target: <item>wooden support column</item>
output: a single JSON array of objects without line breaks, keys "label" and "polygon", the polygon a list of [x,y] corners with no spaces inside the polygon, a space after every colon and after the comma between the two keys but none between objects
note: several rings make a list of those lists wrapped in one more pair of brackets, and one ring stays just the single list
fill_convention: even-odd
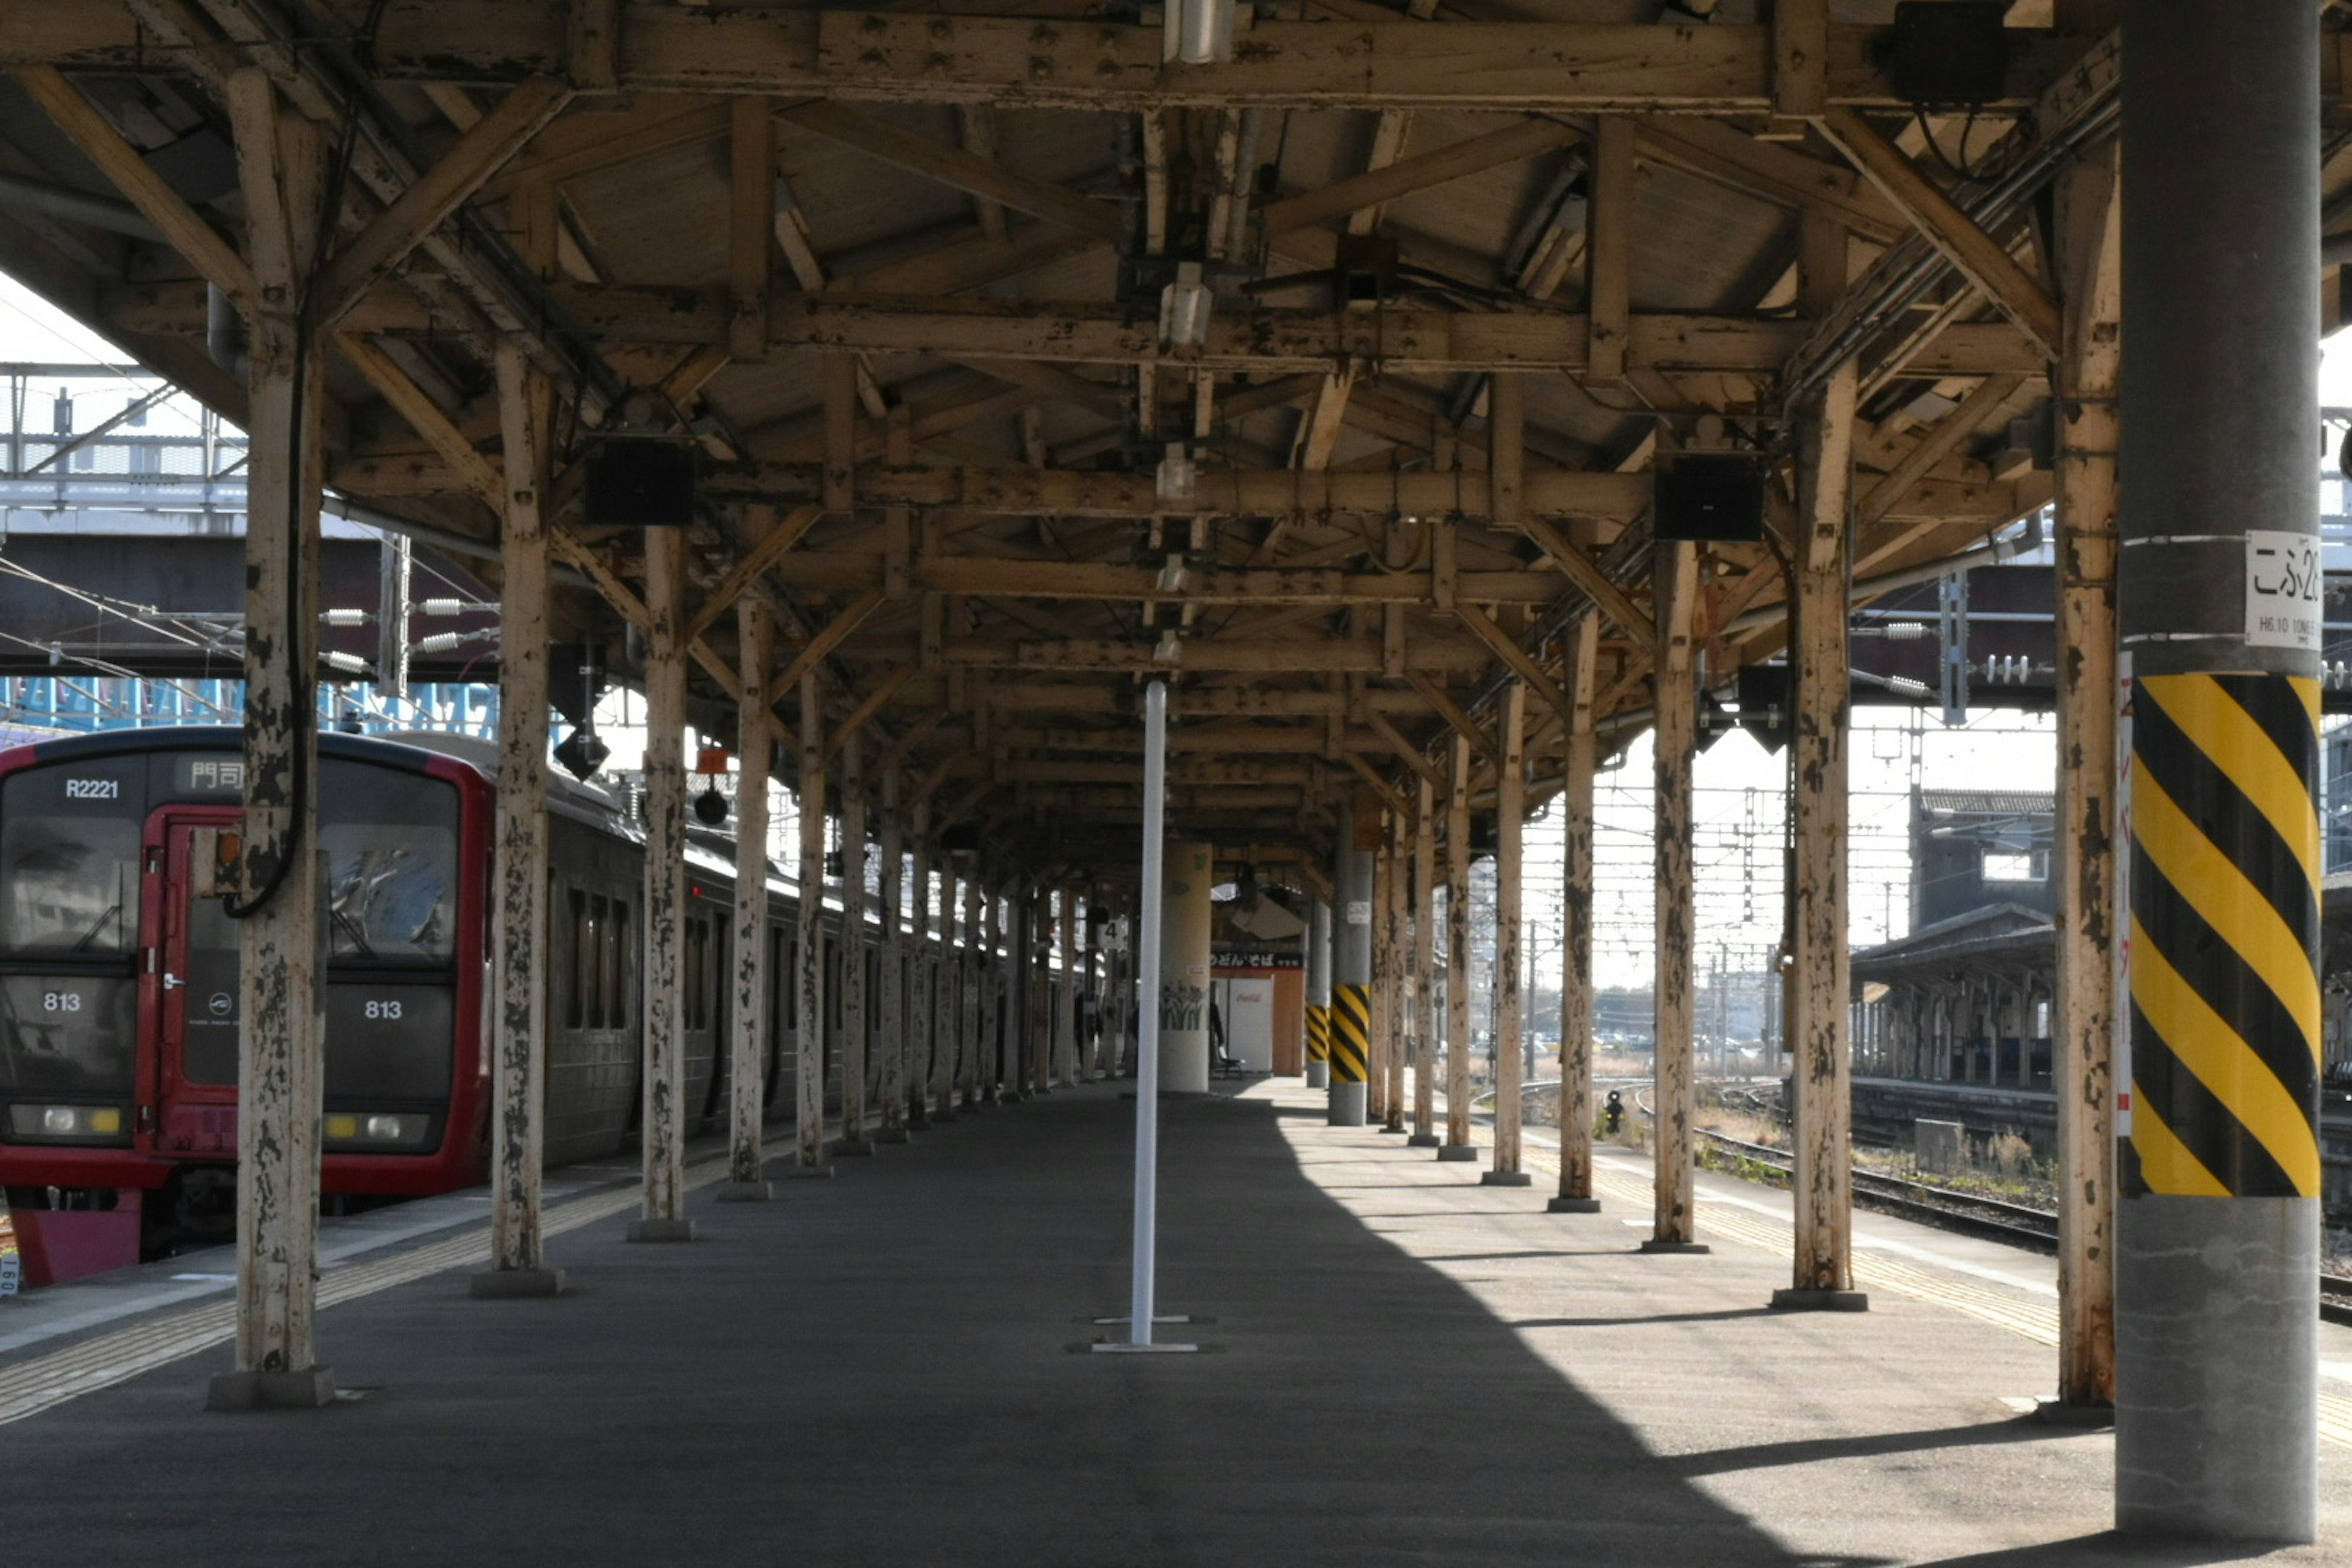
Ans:
[{"label": "wooden support column", "polygon": [[1696,558],[1694,544],[1675,542],[1653,547],[1656,624],[1654,726],[1654,1070],[1655,1207],[1653,1237],[1642,1246],[1648,1252],[1688,1252],[1706,1249],[1695,1239],[1695,1176],[1693,1136],[1696,1100],[1693,1020],[1695,887],[1691,835],[1696,728]]},{"label": "wooden support column", "polygon": [[1087,951],[1078,920],[1077,889],[1067,883],[1060,890],[1057,931],[1062,983],[1055,1002],[1055,1080],[1066,1087],[1073,1087],[1086,1076],[1078,1055],[1077,1012],[1084,987],[1080,971]]},{"label": "wooden support column", "polygon": [[1018,1087],[1007,1068],[1003,1014],[1004,977],[1000,953],[1003,932],[1003,897],[996,889],[982,887],[981,918],[979,921],[979,992],[978,1022],[980,1043],[977,1058],[982,1102],[991,1105],[1002,1104],[1008,1093],[1018,1094]]},{"label": "wooden support column", "polygon": [[1599,640],[1599,618],[1587,614],[1569,634],[1566,677],[1571,705],[1560,807],[1564,823],[1563,917],[1560,1003],[1560,1176],[1559,1191],[1547,1206],[1553,1213],[1593,1213],[1601,1206],[1592,1190],[1592,1066],[1594,999],[1592,986],[1594,792],[1598,756],[1594,706]]},{"label": "wooden support column", "polygon": [[650,618],[646,680],[647,736],[644,769],[646,870],[644,911],[643,1215],[628,1231],[632,1241],[691,1240],[693,1226],[683,1216],[685,1089],[683,998],[687,791],[683,750],[687,714],[687,651],[684,635],[686,544],[681,529],[646,530],[645,548],[646,604]]},{"label": "wooden support column", "polygon": [[549,543],[542,513],[551,405],[546,380],[530,364],[519,342],[499,342],[495,360],[502,434],[504,511],[500,545],[499,736],[493,946],[496,1030],[494,1043],[491,1269],[470,1282],[476,1296],[544,1296],[561,1292],[562,1275],[544,1268],[541,1213],[548,949]]},{"label": "wooden support column", "polygon": [[824,443],[824,502],[826,512],[847,516],[854,512],[856,499],[857,386],[856,355],[845,353],[829,353],[823,355],[823,404]]},{"label": "wooden support column", "polygon": [[1435,1051],[1438,1035],[1435,1009],[1434,959],[1435,939],[1435,788],[1427,777],[1417,780],[1412,847],[1412,949],[1411,984],[1413,1029],[1415,1040],[1413,1128],[1408,1146],[1434,1148],[1441,1143],[1434,1124]]},{"label": "wooden support column", "polygon": [[1521,1167],[1522,1100],[1525,1058],[1521,935],[1522,843],[1525,809],[1525,684],[1515,679],[1505,682],[1498,698],[1498,731],[1505,760],[1497,776],[1494,983],[1495,990],[1495,1047],[1496,1066],[1495,1144],[1492,1166],[1481,1179],[1486,1185],[1528,1186],[1531,1179]]},{"label": "wooden support column", "polygon": [[1850,689],[1848,632],[1853,427],[1858,374],[1849,362],[1801,401],[1797,413],[1798,509],[1794,553],[1791,800],[1795,854],[1790,1037],[1795,1132],[1793,1275],[1790,1287],[1771,1298],[1782,1309],[1859,1310],[1867,1298],[1853,1289],[1850,993],[1847,866]]},{"label": "wooden support column", "polygon": [[2116,837],[2117,732],[2116,607],[2120,236],[2116,151],[2111,143],[2077,158],[2057,182],[2056,228],[2063,333],[2057,374],[2056,531],[2059,763],[2054,864],[2057,941],[2053,1027],[2059,1173],[2060,1402],[2072,1407],[2112,1407],[2115,1396],[2115,1042],[2117,1021]]},{"label": "wooden support column", "polygon": [[824,879],[825,805],[824,720],[819,681],[814,670],[803,675],[800,683],[798,784],[799,862],[797,882],[801,905],[795,937],[796,1006],[796,1121],[795,1174],[831,1175],[833,1167],[824,1159],[825,986],[823,900]]},{"label": "wooden support column", "polygon": [[895,764],[885,769],[881,782],[878,902],[879,937],[877,1019],[880,1068],[877,1090],[879,1122],[876,1142],[895,1143],[907,1142],[908,1077],[910,1045],[906,1016],[907,963],[901,934],[905,884],[905,853],[898,800],[899,771]]},{"label": "wooden support column", "polygon": [[1457,731],[1452,736],[1446,837],[1447,914],[1446,919],[1446,1132],[1436,1157],[1442,1161],[1475,1162],[1478,1153],[1471,1137],[1470,961],[1470,750],[1468,741]]},{"label": "wooden support column", "polygon": [[[983,1069],[981,1058],[983,1037],[982,1000],[986,973],[987,937],[982,925],[983,892],[975,876],[964,879],[959,1025],[960,1049],[959,1079],[962,1108],[977,1109],[982,1102],[981,1092]],[[985,1103],[995,1103],[992,1086]]]},{"label": "wooden support column", "polygon": [[776,169],[773,121],[769,99],[746,95],[730,100],[731,153],[730,240],[731,306],[728,353],[737,362],[759,362],[766,357],[776,217]]},{"label": "wooden support column", "polygon": [[1631,331],[1631,234],[1635,186],[1635,128],[1631,118],[1605,115],[1597,118],[1591,149],[1590,197],[1587,208],[1588,316],[1588,371],[1583,380],[1587,387],[1607,390],[1623,385]]},{"label": "wooden support column", "polygon": [[841,1134],[835,1146],[835,1155],[864,1156],[873,1153],[866,1116],[870,1034],[868,1014],[866,805],[860,737],[853,733],[845,740],[840,752],[841,831],[842,973]]},{"label": "wooden support column", "polygon": [[929,1108],[937,1058],[937,965],[932,956],[935,942],[932,915],[932,848],[929,828],[929,801],[917,805],[910,828],[910,866],[912,931],[907,954],[908,1062],[906,1088],[908,1104],[906,1124],[910,1131],[927,1131],[931,1123]]},{"label": "wooden support column", "polygon": [[[942,858],[939,878],[937,956],[931,974],[931,1079],[933,1104],[930,1120],[935,1125],[951,1122],[956,1119],[959,1044],[958,1002],[961,994],[956,943],[957,881],[951,861]],[[929,802],[919,807],[928,823]]]},{"label": "wooden support column", "polygon": [[1382,989],[1385,1007],[1382,1028],[1386,1045],[1387,1087],[1381,1131],[1402,1135],[1405,1131],[1405,1077],[1413,1012],[1412,976],[1407,931],[1409,887],[1411,871],[1409,826],[1403,816],[1391,814],[1385,855],[1388,871],[1383,898],[1385,914],[1383,936],[1387,981]]},{"label": "wooden support column", "polygon": [[239,921],[236,1370],[213,1379],[207,1401],[213,1408],[320,1407],[333,1399],[332,1372],[317,1362],[314,1332],[323,1026],[322,858],[319,855],[316,699],[320,366],[305,361],[298,321],[320,192],[320,146],[307,121],[278,113],[274,89],[257,70],[231,76],[230,97],[255,287],[248,313],[251,503],[247,539],[243,854],[226,911]]},{"label": "wooden support column", "polygon": [[721,1201],[761,1201],[772,1194],[764,1173],[762,1131],[766,1098],[766,1044],[770,1037],[768,895],[769,786],[775,736],[774,712],[765,700],[765,677],[774,657],[774,617],[763,595],[750,595],[737,601],[741,700],[739,707],[732,1006],[730,1012],[730,1181],[719,1191]]}]

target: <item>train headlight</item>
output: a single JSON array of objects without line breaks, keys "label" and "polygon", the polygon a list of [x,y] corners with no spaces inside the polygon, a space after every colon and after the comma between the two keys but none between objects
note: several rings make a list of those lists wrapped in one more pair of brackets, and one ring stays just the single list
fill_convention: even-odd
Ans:
[{"label": "train headlight", "polygon": [[110,1106],[13,1104],[7,1108],[7,1131],[13,1139],[54,1142],[114,1143],[124,1142],[125,1121],[121,1108]]},{"label": "train headlight", "polygon": [[432,1137],[433,1120],[429,1115],[415,1113],[330,1113],[324,1120],[324,1131],[327,1147],[345,1152],[413,1150],[425,1146]]}]

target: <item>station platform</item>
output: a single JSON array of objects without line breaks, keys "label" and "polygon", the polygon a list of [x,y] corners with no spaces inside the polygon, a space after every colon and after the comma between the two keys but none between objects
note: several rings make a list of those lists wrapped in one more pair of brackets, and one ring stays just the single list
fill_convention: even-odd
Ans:
[{"label": "station platform", "polygon": [[[1163,1330],[1202,1352],[1150,1358],[1088,1353],[1127,1303],[1132,1103],[1102,1084],[978,1112],[754,1206],[713,1202],[719,1161],[698,1163],[692,1245],[625,1245],[632,1193],[619,1173],[572,1172],[551,1206],[550,1255],[575,1289],[556,1300],[472,1300],[465,1277],[484,1255],[478,1194],[369,1215],[378,1234],[337,1230],[319,1336],[344,1396],[319,1413],[206,1414],[205,1378],[228,1365],[223,1288],[197,1258],[0,1307],[0,1561],[16,1564],[789,1562],[820,1564],[1573,1564],[1789,1568],[1871,1564],[2345,1563],[2352,1549],[2352,1424],[2323,1446],[2323,1545],[2263,1553],[2109,1537],[2112,1437],[2021,1415],[2051,1384],[2049,1260],[1873,1215],[1860,1216],[1869,1313],[1783,1316],[1764,1304],[1786,1278],[1786,1196],[1713,1178],[1703,1182],[1699,1228],[1710,1256],[1648,1257],[1644,1160],[1604,1155],[1600,1215],[1549,1215],[1546,1187],[1498,1189],[1375,1130],[1327,1128],[1321,1094],[1279,1079],[1165,1108],[1160,1310],[1208,1321]],[[2330,1373],[2352,1376],[2352,1330],[2322,1330]]]}]

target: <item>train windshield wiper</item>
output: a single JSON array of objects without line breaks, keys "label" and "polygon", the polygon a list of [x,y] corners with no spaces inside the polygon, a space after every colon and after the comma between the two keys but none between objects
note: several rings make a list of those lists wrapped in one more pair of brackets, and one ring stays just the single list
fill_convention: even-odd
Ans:
[{"label": "train windshield wiper", "polygon": [[123,906],[119,900],[108,907],[97,919],[84,934],[77,941],[70,951],[79,953],[88,951],[108,922],[119,915]]}]

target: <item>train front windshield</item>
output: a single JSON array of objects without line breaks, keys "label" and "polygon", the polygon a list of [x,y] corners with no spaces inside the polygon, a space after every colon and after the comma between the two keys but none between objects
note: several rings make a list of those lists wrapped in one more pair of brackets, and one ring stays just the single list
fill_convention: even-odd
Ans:
[{"label": "train front windshield", "polygon": [[[11,1142],[124,1146],[132,1141],[135,1110],[177,1086],[234,1094],[241,1008],[237,929],[216,900],[190,898],[183,882],[188,826],[233,813],[242,794],[242,768],[234,755],[162,750],[44,763],[0,779],[0,1137]],[[353,1137],[337,1137],[348,1117],[330,1116],[329,1146],[410,1150],[436,1142],[451,1082],[458,889],[457,790],[446,781],[348,758],[320,759],[318,844],[327,861],[328,986],[325,1098],[359,1112]],[[142,971],[163,983],[148,1017],[142,1017]]]}]

